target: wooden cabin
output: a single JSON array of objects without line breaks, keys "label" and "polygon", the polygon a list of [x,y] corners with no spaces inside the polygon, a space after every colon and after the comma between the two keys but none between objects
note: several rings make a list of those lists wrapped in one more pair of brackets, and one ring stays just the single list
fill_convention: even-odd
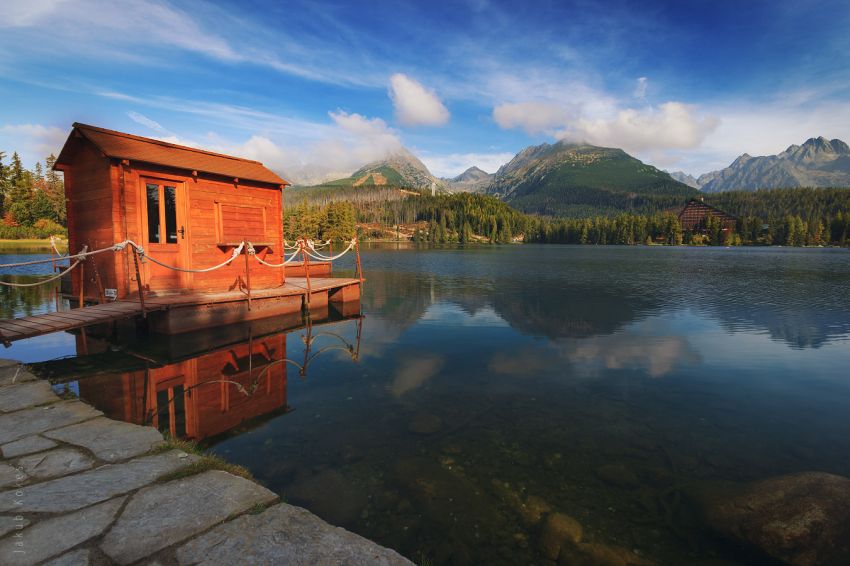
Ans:
[{"label": "wooden cabin", "polygon": [[[149,328],[156,332],[171,334],[327,306],[329,302],[343,306],[343,311],[359,310],[360,286],[363,282],[357,249],[358,279],[332,278],[329,261],[293,261],[284,266],[283,190],[289,183],[259,162],[137,136],[76,122],[54,166],[64,173],[70,253],[108,249],[88,258],[69,276],[69,295],[78,306],[101,302],[100,307],[64,317],[45,315],[24,325],[13,321],[3,328],[7,341],[47,332],[113,321],[118,318],[151,313]],[[129,240],[144,248],[144,261],[136,262],[131,247],[116,252],[107,248]],[[242,242],[250,242],[256,252],[256,260],[244,249],[240,258],[233,257]],[[126,299],[123,305],[110,309],[101,304]],[[136,301],[138,308],[126,303]]]},{"label": "wooden cabin", "polygon": [[[83,124],[76,122],[55,164],[64,173],[68,217],[69,249],[74,254],[86,244],[90,251],[129,239],[144,247],[153,257],[178,268],[201,269],[221,263],[230,256],[234,247],[244,240],[250,240],[270,263],[279,263],[283,248],[282,219],[282,191],[288,182],[258,162],[132,135]],[[233,289],[245,271],[239,262],[209,273],[187,273],[164,268],[147,261],[141,274],[144,291],[155,294],[191,291],[212,292]],[[127,253],[105,253],[95,257],[96,270],[104,289],[112,289],[118,299],[137,293],[135,270]],[[252,283],[257,288],[271,287],[283,283],[283,270],[257,270]],[[99,291],[90,276],[86,280],[85,297],[94,301]],[[88,265],[88,272],[93,275],[95,266]]]},{"label": "wooden cabin", "polygon": [[702,198],[692,198],[686,205],[679,214],[678,218],[681,226],[684,231],[697,231],[705,229],[705,222],[707,217],[711,216],[720,220],[724,231],[736,229],[737,217],[736,217],[708,204],[704,202]]}]

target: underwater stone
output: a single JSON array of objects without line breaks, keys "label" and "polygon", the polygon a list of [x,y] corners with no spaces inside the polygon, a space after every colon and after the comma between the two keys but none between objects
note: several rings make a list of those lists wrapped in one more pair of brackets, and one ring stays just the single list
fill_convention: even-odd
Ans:
[{"label": "underwater stone", "polygon": [[609,464],[598,467],[595,471],[596,475],[607,484],[617,487],[626,488],[633,488],[640,485],[640,481],[635,473],[628,468],[621,464]]},{"label": "underwater stone", "polygon": [[805,472],[770,478],[721,492],[716,489],[706,489],[696,494],[697,503],[701,503],[706,523],[716,531],[738,541],[757,547],[770,556],[796,566],[812,566],[818,564],[850,564],[850,478],[821,472]]},{"label": "underwater stone", "polygon": [[408,427],[409,431],[417,434],[426,435],[436,433],[442,426],[442,420],[436,415],[424,413],[418,413],[413,419]]},{"label": "underwater stone", "polygon": [[540,542],[540,546],[543,553],[549,560],[557,560],[562,547],[565,543],[570,544],[576,544],[581,540],[583,533],[583,529],[580,523],[573,518],[562,513],[553,513],[547,517],[543,527]]},{"label": "underwater stone", "polygon": [[639,556],[625,548],[597,543],[581,543],[574,545],[564,544],[558,562],[559,566],[650,566],[654,563]]}]

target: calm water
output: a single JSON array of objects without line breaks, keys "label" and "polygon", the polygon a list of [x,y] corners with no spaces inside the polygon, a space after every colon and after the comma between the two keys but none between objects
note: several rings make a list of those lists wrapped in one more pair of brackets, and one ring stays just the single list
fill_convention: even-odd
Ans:
[{"label": "calm water", "polygon": [[[416,561],[444,564],[546,563],[539,549],[539,514],[552,510],[568,514],[583,524],[586,540],[627,548],[664,565],[714,559],[749,560],[699,526],[684,494],[685,486],[716,480],[748,481],[791,472],[817,470],[850,476],[850,258],[847,250],[571,247],[504,246],[467,249],[373,249],[365,253],[364,318],[287,331],[240,330],[226,347],[205,346],[204,356],[148,345],[169,359],[140,371],[133,344],[99,354],[113,365],[113,374],[97,372],[98,355],[75,369],[78,378],[65,385],[109,411],[108,384],[185,366],[214,367],[215,379],[237,380],[252,394],[232,396],[245,406],[237,427],[218,423],[192,430],[213,452],[244,466],[270,488],[328,520],[394,548]],[[77,340],[69,335],[14,345],[4,356],[35,361],[75,354]],[[49,295],[24,302],[6,294],[3,313],[52,305]],[[114,374],[116,358],[128,363],[127,372]],[[225,350],[233,361],[213,364]],[[172,406],[171,423],[183,423]],[[159,409],[159,423],[170,417]]]}]

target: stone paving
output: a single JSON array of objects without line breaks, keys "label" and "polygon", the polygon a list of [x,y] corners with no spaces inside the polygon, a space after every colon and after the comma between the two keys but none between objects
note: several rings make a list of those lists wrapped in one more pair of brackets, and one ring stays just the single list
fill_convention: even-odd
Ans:
[{"label": "stone paving", "polygon": [[0,359],[0,564],[12,566],[40,564],[58,566],[154,564],[164,565],[306,564],[348,564],[411,565],[403,556],[340,528],[331,526],[305,510],[280,502],[278,496],[255,482],[218,470],[202,470],[197,456],[165,447],[164,439],[156,429],[114,421],[79,400],[61,400],[45,382],[40,381],[15,362]]}]

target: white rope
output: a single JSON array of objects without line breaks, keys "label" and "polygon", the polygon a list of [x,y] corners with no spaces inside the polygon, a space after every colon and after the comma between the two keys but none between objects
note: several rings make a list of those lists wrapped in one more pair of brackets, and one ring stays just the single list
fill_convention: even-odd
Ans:
[{"label": "white rope", "polygon": [[334,256],[326,256],[316,251],[311,240],[306,240],[306,248],[312,251],[305,251],[306,254],[315,259],[321,261],[334,261],[345,255],[349,251],[355,247],[357,240],[353,238],[349,243],[348,247],[338,254]]},{"label": "white rope", "polygon": [[[56,253],[58,257],[57,259],[64,259],[68,257],[68,255],[64,254],[61,253],[58,249],[55,243],[55,236],[50,236],[50,243],[53,250]],[[69,252],[70,254],[70,249]]]},{"label": "white rope", "polygon": [[[283,267],[291,262],[297,258],[299,251],[294,252],[292,255],[283,262],[278,264],[272,264],[267,262],[262,259],[257,255],[255,250],[250,242],[248,242],[248,253],[254,257],[259,263],[268,267],[274,268],[278,268]],[[284,253],[284,259],[286,256]]]},{"label": "white rope", "polygon": [[33,287],[45,284],[60,278],[74,269],[81,263],[82,259],[78,259],[65,270],[46,279],[42,279],[32,283],[18,283],[8,282],[0,280],[0,285],[11,287]]},{"label": "white rope", "polygon": [[147,259],[161,266],[175,271],[191,273],[204,273],[216,270],[226,266],[239,256],[247,243],[244,241],[232,251],[231,257],[218,265],[202,269],[196,269],[182,268],[166,264],[148,255],[138,246],[134,244],[139,254],[143,259]]}]

